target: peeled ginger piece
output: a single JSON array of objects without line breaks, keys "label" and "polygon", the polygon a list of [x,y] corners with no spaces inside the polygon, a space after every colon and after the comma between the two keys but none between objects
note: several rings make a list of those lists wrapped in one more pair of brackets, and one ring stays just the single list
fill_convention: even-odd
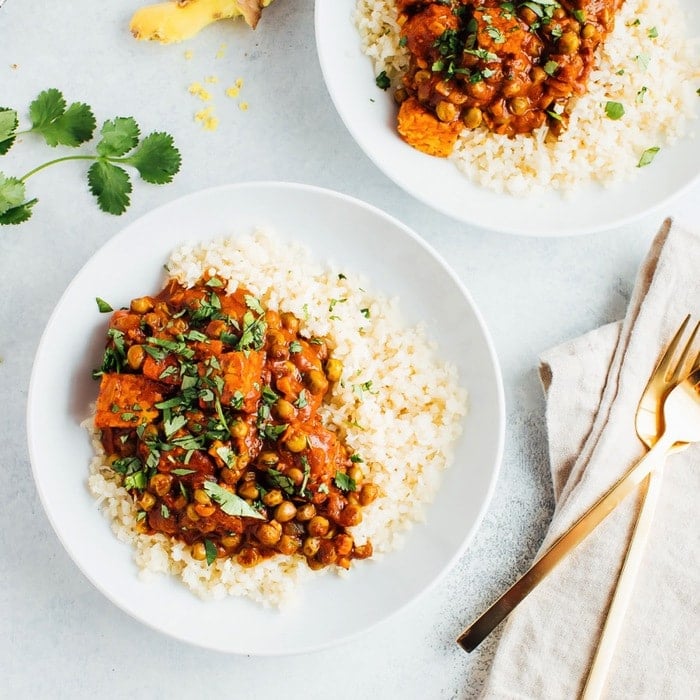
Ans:
[{"label": "peeled ginger piece", "polygon": [[136,39],[157,41],[164,44],[180,42],[192,37],[212,22],[224,19],[243,17],[249,26],[255,28],[259,20],[263,8],[268,6],[273,0],[170,0],[143,7],[135,12],[130,23],[130,31]]}]

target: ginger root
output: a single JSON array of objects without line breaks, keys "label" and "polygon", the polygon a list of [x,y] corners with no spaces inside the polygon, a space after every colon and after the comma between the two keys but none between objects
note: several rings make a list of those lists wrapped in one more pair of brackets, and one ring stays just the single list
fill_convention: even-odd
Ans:
[{"label": "ginger root", "polygon": [[234,18],[242,16],[250,27],[255,28],[260,18],[262,10],[270,4],[273,0],[169,0],[144,7],[135,12],[130,23],[130,31],[136,39],[157,41],[164,44],[180,42],[192,37],[209,24],[217,20]]}]

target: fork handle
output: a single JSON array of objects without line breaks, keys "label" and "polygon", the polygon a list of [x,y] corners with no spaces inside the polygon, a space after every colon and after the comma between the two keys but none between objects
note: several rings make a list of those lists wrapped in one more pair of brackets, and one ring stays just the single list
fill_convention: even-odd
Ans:
[{"label": "fork handle", "polygon": [[632,467],[575,522],[567,531],[562,534],[540,558],[499,598],[460,635],[456,642],[467,652],[473,651],[498,625],[551,571],[564,558],[600,524],[644,479],[654,469],[663,464],[667,453],[673,443],[673,438],[665,433],[645,456]]},{"label": "fork handle", "polygon": [[581,700],[596,700],[601,697],[607,675],[621,630],[625,614],[632,596],[661,489],[663,470],[659,468],[651,472],[643,483],[641,506],[629,544],[625,558],[607,614],[596,652],[587,677]]}]

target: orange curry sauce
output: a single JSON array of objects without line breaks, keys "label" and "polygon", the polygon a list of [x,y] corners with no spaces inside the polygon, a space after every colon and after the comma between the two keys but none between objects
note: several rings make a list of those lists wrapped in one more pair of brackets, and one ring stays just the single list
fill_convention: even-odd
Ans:
[{"label": "orange curry sauce", "polygon": [[451,153],[460,132],[465,128],[473,129],[483,125],[493,132],[510,136],[530,132],[546,124],[555,138],[566,126],[571,98],[584,93],[597,48],[614,26],[614,16],[624,0],[396,0],[403,43],[410,53],[410,66],[395,94],[399,103],[398,132],[410,145],[429,154],[446,157]]},{"label": "orange curry sauce", "polygon": [[138,528],[145,533],[160,532],[190,544],[193,557],[212,563],[216,557],[234,557],[242,566],[252,566],[269,556],[303,554],[312,569],[334,564],[347,569],[351,561],[372,555],[371,542],[356,544],[347,529],[362,520],[362,508],[377,497],[377,486],[363,479],[360,455],[352,455],[334,431],[325,426],[318,411],[332,383],[339,380],[343,365],[331,357],[327,339],[299,335],[300,321],[292,314],[263,309],[257,299],[242,287],[228,294],[223,281],[212,275],[188,289],[172,280],[158,296],[133,299],[129,309],[112,313],[102,367],[93,374],[101,379],[95,421],[111,468],[122,475],[124,485],[134,498],[138,509]]}]

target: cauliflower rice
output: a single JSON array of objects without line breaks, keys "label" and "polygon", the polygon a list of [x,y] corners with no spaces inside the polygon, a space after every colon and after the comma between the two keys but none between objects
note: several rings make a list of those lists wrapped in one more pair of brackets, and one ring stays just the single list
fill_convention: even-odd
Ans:
[{"label": "cauliflower rice", "polygon": [[[437,359],[435,346],[426,337],[422,327],[404,327],[396,300],[369,292],[369,283],[361,277],[317,263],[302,245],[282,243],[268,233],[259,231],[239,237],[183,246],[173,252],[166,266],[169,276],[189,287],[207,271],[229,280],[229,292],[241,284],[255,294],[266,308],[292,312],[303,321],[302,334],[326,336],[336,345],[332,355],[344,363],[343,381],[335,383],[329,403],[322,410],[327,424],[332,424],[351,450],[362,455],[369,478],[380,488],[381,497],[363,509],[364,520],[351,530],[355,541],[372,540],[375,559],[401,546],[406,530],[425,518],[425,506],[433,499],[467,411],[467,393],[458,383],[456,368]],[[91,418],[85,424],[92,432],[95,457],[91,463],[88,486],[111,522],[118,539],[135,547],[135,560],[142,574],[171,573],[204,599],[243,595],[265,605],[280,606],[290,601],[304,579],[323,573],[309,569],[302,556],[269,558],[251,569],[242,568],[232,559],[217,559],[210,565],[192,558],[187,545],[161,534],[147,535],[135,531],[137,510],[129,493],[121,485],[121,477],[110,469]]]},{"label": "cauliflower rice", "polygon": [[[689,131],[689,121],[697,118],[698,88],[700,77],[697,53],[698,37],[687,39],[687,24],[678,0],[626,0],[616,17],[615,29],[599,48],[597,66],[591,73],[587,93],[578,99],[572,112],[569,127],[554,143],[545,143],[546,125],[533,133],[510,138],[492,133],[485,128],[463,131],[449,159],[470,180],[495,191],[523,195],[552,189],[569,191],[589,181],[606,185],[635,178],[643,154],[649,149],[669,146]],[[408,50],[399,45],[400,32],[394,0],[357,0],[354,19],[360,33],[363,51],[373,62],[375,74],[385,71],[395,88],[408,65]],[[605,106],[608,101],[621,103],[626,111],[621,119],[613,120],[606,115]]]}]

